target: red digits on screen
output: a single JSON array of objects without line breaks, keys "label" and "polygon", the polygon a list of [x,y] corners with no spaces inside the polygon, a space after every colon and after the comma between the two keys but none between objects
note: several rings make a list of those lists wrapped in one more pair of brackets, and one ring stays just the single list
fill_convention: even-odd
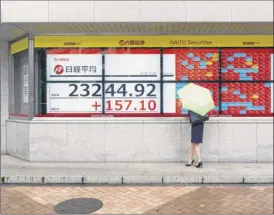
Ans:
[{"label": "red digits on screen", "polygon": [[156,101],[152,100],[149,100],[146,105],[146,102],[143,100],[140,101],[141,106],[140,110],[144,110],[143,111],[147,110],[148,107],[148,110],[153,111],[156,109]]},{"label": "red digits on screen", "polygon": [[113,109],[111,107],[111,100],[110,100],[105,103],[107,103],[106,108],[107,111],[112,111]]},{"label": "red digits on screen", "polygon": [[127,111],[131,109],[135,111],[155,111],[157,106],[156,101],[154,100],[140,100],[139,105],[140,103],[140,105],[139,109],[136,105],[136,107],[132,106],[132,100],[108,100],[106,103],[106,111]]},{"label": "red digits on screen", "polygon": [[132,100],[126,100],[123,102],[127,103],[126,110],[130,110],[129,109],[132,103]]}]

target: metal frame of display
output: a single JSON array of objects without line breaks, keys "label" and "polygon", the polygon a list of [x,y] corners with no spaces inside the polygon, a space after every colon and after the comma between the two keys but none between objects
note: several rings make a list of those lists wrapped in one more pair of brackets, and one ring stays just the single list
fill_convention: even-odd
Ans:
[{"label": "metal frame of display", "polygon": [[11,48],[10,49],[11,45],[9,42],[8,49],[8,75],[9,73],[8,78],[8,90],[9,94],[8,98],[9,98],[8,102],[9,106],[8,108],[9,114],[9,118],[13,117],[11,115],[11,114],[13,111],[13,103],[12,101],[14,100],[13,96],[14,98],[13,84],[14,86],[13,81],[13,74],[14,76],[13,69],[13,58],[10,52]]},{"label": "metal frame of display", "polygon": [[35,65],[34,56],[34,39],[33,35],[29,35],[28,46],[28,63],[29,61],[28,70],[28,107],[28,120],[32,120],[35,115],[35,91],[36,93],[35,86],[35,76],[34,63]]},{"label": "metal frame of display", "polygon": [[105,49],[103,48],[101,49],[102,57],[102,114],[105,114],[105,92],[104,94],[105,90]]},{"label": "metal frame of display", "polygon": [[218,59],[219,57],[218,61],[219,59],[218,65],[219,69],[218,67],[218,98],[219,106],[218,115],[221,115],[222,113],[222,90],[221,92],[222,86],[222,71],[221,73],[222,68],[222,64],[221,59],[222,61],[222,53],[221,48],[218,48]]},{"label": "metal frame of display", "polygon": [[164,94],[163,90],[164,86],[163,77],[163,71],[164,73],[163,68],[163,48],[160,48],[160,114],[163,114],[164,112]]},{"label": "metal frame of display", "polygon": [[[39,89],[40,100],[37,101],[38,105],[39,106],[41,107],[41,112],[38,113],[44,114],[43,115],[47,113],[47,108],[46,104],[47,100],[47,96],[46,85],[47,85],[46,80],[46,75],[47,77],[46,70],[46,61],[43,59],[45,55],[45,50],[38,50],[38,64],[42,63],[40,64],[42,65],[38,65],[38,67],[40,70],[40,71],[42,70],[41,74],[40,72],[39,85],[41,86]],[[41,105],[40,105],[40,101],[41,101]]]}]

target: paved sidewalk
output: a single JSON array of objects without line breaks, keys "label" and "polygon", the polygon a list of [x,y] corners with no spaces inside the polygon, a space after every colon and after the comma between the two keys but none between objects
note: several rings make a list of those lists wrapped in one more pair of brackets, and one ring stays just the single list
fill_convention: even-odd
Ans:
[{"label": "paved sidewalk", "polygon": [[205,186],[92,186],[33,186],[15,186],[5,185],[1,189],[1,213],[6,214],[56,214],[53,207],[60,202],[74,198],[95,198],[103,202],[103,207],[92,214],[273,214],[273,186],[252,186],[248,185]]},{"label": "paved sidewalk", "polygon": [[17,183],[48,184],[68,183],[85,184],[200,184],[245,183],[250,184],[263,183],[273,184],[273,163],[205,163],[203,168],[199,169],[192,167],[185,167],[183,163],[31,163],[14,158],[10,156],[5,155],[1,157],[1,182],[7,184]]}]

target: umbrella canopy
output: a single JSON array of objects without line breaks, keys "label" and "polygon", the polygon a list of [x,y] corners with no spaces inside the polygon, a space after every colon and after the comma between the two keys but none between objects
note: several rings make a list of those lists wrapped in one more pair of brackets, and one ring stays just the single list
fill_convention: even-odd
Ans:
[{"label": "umbrella canopy", "polygon": [[202,116],[203,116],[215,107],[215,105],[209,89],[200,86],[192,83],[188,84],[177,92],[184,108],[192,111]]}]

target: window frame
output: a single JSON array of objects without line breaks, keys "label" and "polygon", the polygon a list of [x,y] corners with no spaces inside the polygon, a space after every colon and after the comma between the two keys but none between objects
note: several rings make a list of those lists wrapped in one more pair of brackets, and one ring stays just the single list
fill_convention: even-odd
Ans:
[{"label": "window frame", "polygon": [[[8,113],[9,119],[15,120],[19,120],[28,121],[32,118],[29,116],[30,110],[29,111],[30,106],[28,102],[27,109],[27,114],[17,113],[15,113],[14,108],[14,59],[14,54],[20,53],[21,52],[26,51],[29,53],[27,54],[28,60],[27,64],[28,66],[28,85],[30,85],[30,58],[29,60],[30,55],[29,42],[30,37],[29,34],[25,34],[21,37],[20,37],[13,41],[9,42],[8,51],[8,68],[9,66],[8,72],[9,70],[8,85],[9,99],[8,106],[9,104]],[[27,47],[22,48],[18,51],[14,53],[12,53],[12,45],[17,42],[19,42],[25,40],[25,38],[28,42]],[[29,88],[28,95],[28,99],[30,102],[30,88],[28,87]]]}]

